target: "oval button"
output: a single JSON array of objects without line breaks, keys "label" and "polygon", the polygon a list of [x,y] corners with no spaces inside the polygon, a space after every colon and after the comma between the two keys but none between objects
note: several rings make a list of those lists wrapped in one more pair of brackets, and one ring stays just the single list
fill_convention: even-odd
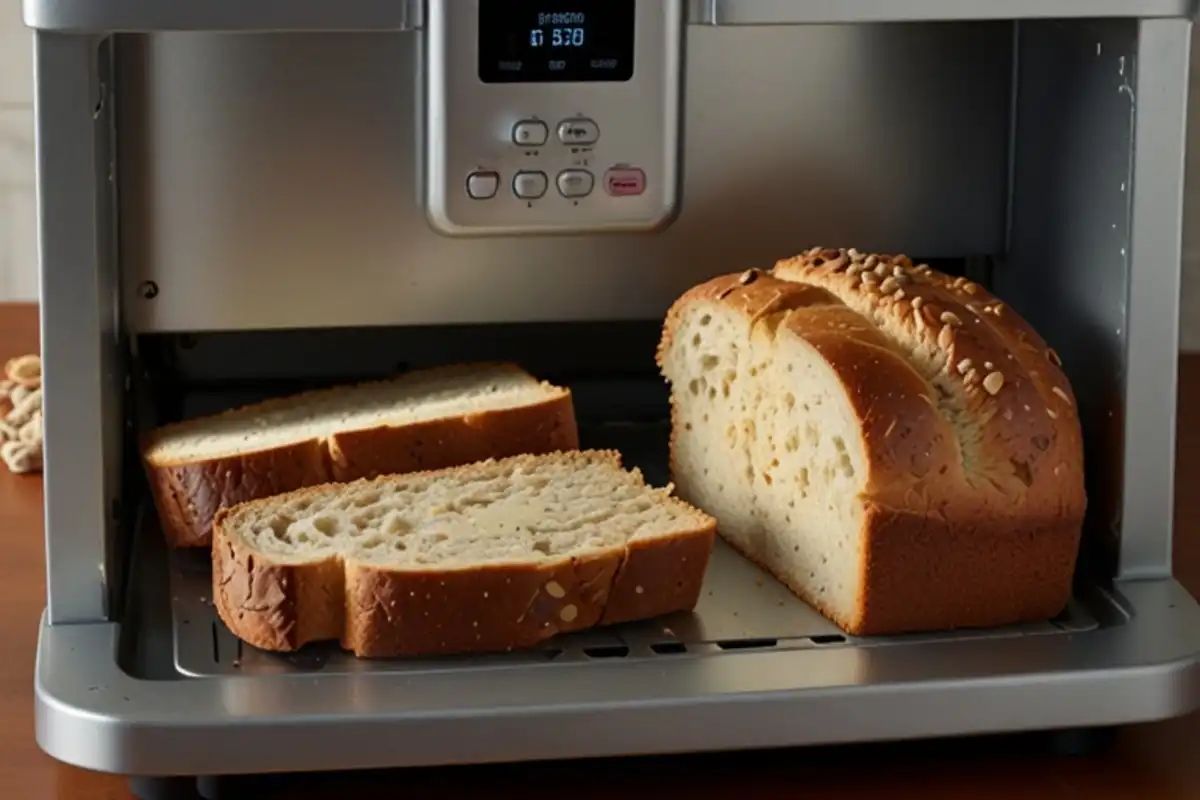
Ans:
[{"label": "oval button", "polygon": [[612,168],[605,175],[604,183],[607,194],[616,197],[641,195],[645,190],[646,182],[645,173],[639,168]]},{"label": "oval button", "polygon": [[467,179],[467,193],[473,199],[482,200],[489,199],[495,196],[499,186],[499,174],[493,171],[477,171],[470,174]]},{"label": "oval button", "polygon": [[548,129],[545,123],[537,120],[524,120],[515,125],[512,132],[512,139],[515,145],[526,147],[537,147],[545,144],[548,138]]},{"label": "oval button", "polygon": [[539,171],[521,171],[514,176],[513,185],[513,191],[516,196],[521,199],[531,200],[540,198],[546,193],[548,180],[546,174]]},{"label": "oval button", "polygon": [[577,198],[584,197],[590,194],[594,185],[594,177],[589,171],[580,169],[569,169],[561,171],[557,178],[558,190],[563,197],[570,198]]},{"label": "oval button", "polygon": [[600,134],[598,125],[594,121],[583,118],[565,120],[559,124],[557,131],[560,141],[567,145],[589,145],[597,142]]}]

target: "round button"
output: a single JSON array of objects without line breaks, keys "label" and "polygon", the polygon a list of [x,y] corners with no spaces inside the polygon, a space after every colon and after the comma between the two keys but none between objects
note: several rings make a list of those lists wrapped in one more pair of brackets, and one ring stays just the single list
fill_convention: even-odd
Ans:
[{"label": "round button", "polygon": [[591,172],[581,169],[565,169],[557,175],[557,187],[560,194],[566,198],[578,198],[585,197],[592,192],[595,180]]},{"label": "round button", "polygon": [[483,200],[492,198],[496,195],[499,185],[499,174],[493,171],[477,171],[470,174],[467,179],[467,193],[472,199]]},{"label": "round button", "polygon": [[545,173],[537,171],[520,171],[514,176],[513,185],[513,192],[519,198],[529,200],[541,198],[546,193],[548,186],[548,179]]},{"label": "round button", "polygon": [[524,147],[537,147],[546,143],[549,134],[547,124],[538,120],[523,120],[514,125],[512,132],[512,140],[514,144]]}]

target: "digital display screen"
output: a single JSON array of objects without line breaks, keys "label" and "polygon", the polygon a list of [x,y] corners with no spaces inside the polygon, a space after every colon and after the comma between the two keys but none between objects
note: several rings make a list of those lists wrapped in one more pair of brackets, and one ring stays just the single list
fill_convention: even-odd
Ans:
[{"label": "digital display screen", "polygon": [[635,0],[479,0],[478,73],[481,81],[491,83],[628,81],[634,70]]}]

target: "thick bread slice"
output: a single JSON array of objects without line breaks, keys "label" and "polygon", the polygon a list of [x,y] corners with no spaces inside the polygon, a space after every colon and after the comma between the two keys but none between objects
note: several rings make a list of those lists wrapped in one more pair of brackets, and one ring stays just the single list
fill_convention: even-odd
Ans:
[{"label": "thick bread slice", "polygon": [[213,517],[220,508],[253,499],[329,482],[447,467],[525,453],[545,453],[578,448],[578,435],[570,391],[541,382],[513,364],[472,364],[416,371],[391,380],[303,393],[153,430],[143,445],[143,460],[164,534],[172,547],[208,546]]},{"label": "thick bread slice", "polygon": [[658,361],[672,388],[673,421],[672,470],[680,497],[717,516],[723,538],[853,635],[996,625],[1046,619],[1060,613],[1068,602],[1085,509],[1082,438],[1074,397],[1054,352],[1017,314],[976,284],[912,265],[910,260],[838,250],[815,250],[777,264],[772,273],[752,271],[717,278],[686,293],[668,313]]},{"label": "thick bread slice", "polygon": [[313,641],[336,639],[358,656],[386,657],[511,650],[531,646],[556,634],[694,608],[715,537],[715,520],[670,496],[670,490],[647,487],[639,471],[623,471],[617,452],[586,451],[517,457],[438,471],[317,487],[243,504],[219,512],[213,529],[213,594],[219,615],[236,636],[264,650],[291,651]]}]

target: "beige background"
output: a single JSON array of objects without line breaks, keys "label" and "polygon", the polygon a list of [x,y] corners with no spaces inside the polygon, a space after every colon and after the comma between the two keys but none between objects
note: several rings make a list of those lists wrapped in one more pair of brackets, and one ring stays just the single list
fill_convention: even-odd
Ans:
[{"label": "beige background", "polygon": [[[31,86],[32,80],[30,35],[21,25],[19,17],[20,0],[0,0],[0,103],[0,300],[31,300],[37,297],[36,254],[34,239],[35,216],[33,196],[32,125]],[[1192,156],[1189,160],[1188,223],[1185,238],[1183,316],[1183,349],[1200,351],[1200,102],[1199,98],[1192,106]],[[1193,67],[1193,78],[1200,76],[1200,46],[1198,42]]]}]

